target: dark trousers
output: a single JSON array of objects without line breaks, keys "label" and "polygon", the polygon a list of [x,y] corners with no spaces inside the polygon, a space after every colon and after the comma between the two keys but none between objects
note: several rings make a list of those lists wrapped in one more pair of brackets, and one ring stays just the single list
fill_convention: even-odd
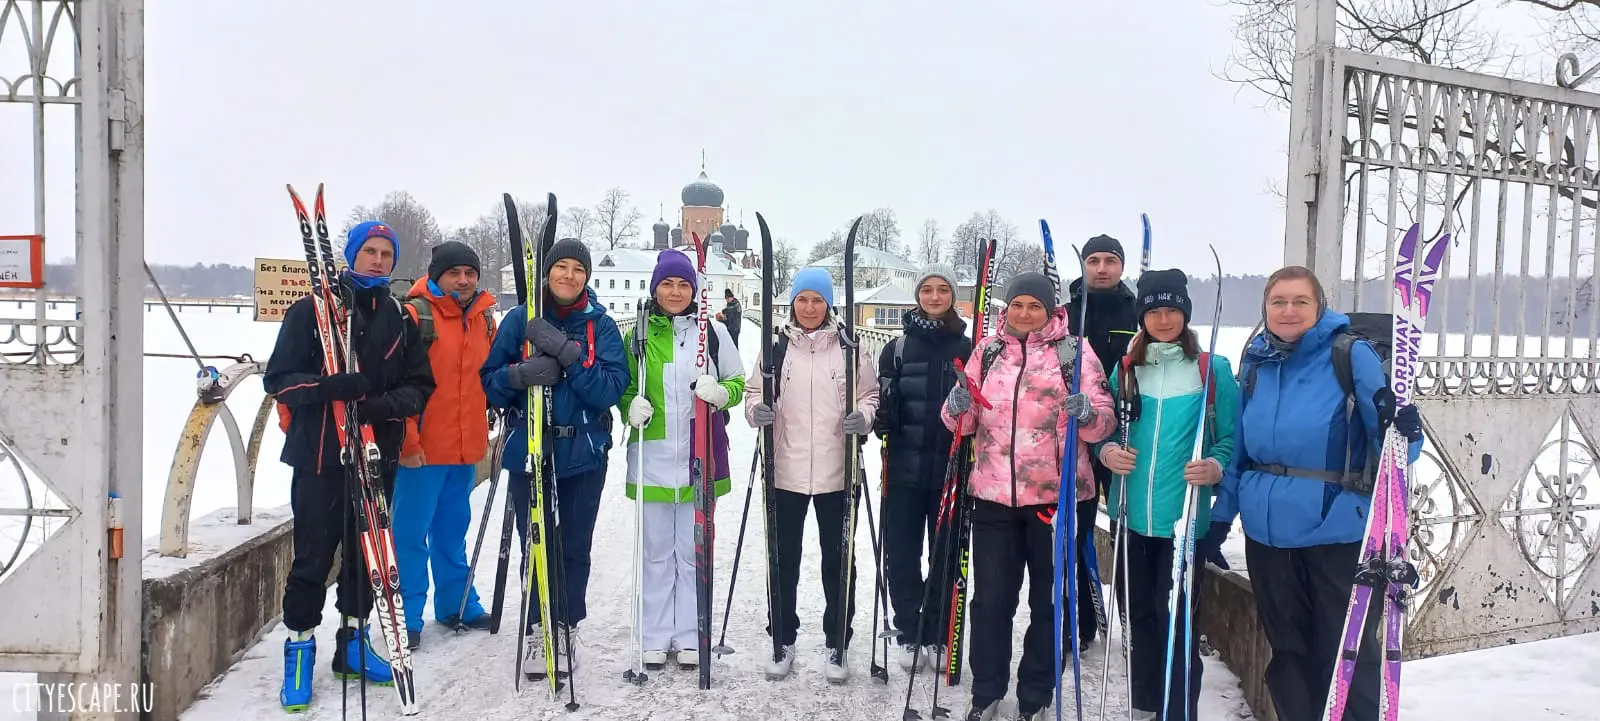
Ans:
[{"label": "dark trousers", "polygon": [[[321,475],[309,468],[294,468],[291,484],[291,509],[294,517],[293,538],[294,557],[286,580],[283,601],[284,625],[293,632],[309,631],[320,625],[335,552],[342,549],[341,572],[337,584],[336,607],[341,615],[364,620],[371,614],[374,596],[358,534],[357,510],[351,501],[358,492],[354,478],[347,480],[344,466],[330,465]],[[381,478],[385,498],[392,497],[395,469],[390,467]]]},{"label": "dark trousers", "polygon": [[[1273,548],[1247,538],[1246,551],[1259,619],[1273,653],[1264,677],[1279,719],[1283,721],[1317,720],[1323,712],[1342,643],[1343,626],[1359,555],[1359,543],[1328,545],[1294,549]],[[1383,604],[1375,593],[1364,631],[1343,721],[1377,721],[1381,647],[1376,634]]]},{"label": "dark trousers", "polygon": [[[545,496],[546,549],[551,550],[551,541],[559,539],[562,568],[550,568],[553,610],[558,623],[574,628],[586,618],[586,592],[591,569],[591,547],[605,481],[605,467],[556,479],[554,504],[548,487]],[[532,478],[524,473],[510,472],[508,482],[519,538],[526,549]],[[529,612],[529,627],[542,622],[540,610],[535,602]],[[522,560],[520,578],[526,578],[528,558]],[[564,580],[564,584],[557,586],[557,580]]]},{"label": "dark trousers", "polygon": [[1094,498],[1076,503],[1076,546],[1078,562],[1076,566],[1077,616],[1080,642],[1084,644],[1094,641],[1097,635],[1098,625],[1094,602],[1095,594],[1104,592],[1090,574],[1088,562],[1084,558],[1085,553],[1095,553],[1092,539],[1099,505]]},{"label": "dark trousers", "polygon": [[1025,571],[1029,584],[1030,625],[1024,635],[1022,655],[1017,668],[1016,696],[1023,711],[1041,708],[1053,700],[1055,684],[1071,655],[1069,629],[1063,627],[1063,666],[1052,673],[1055,655],[1053,617],[1055,606],[1052,526],[1037,516],[1046,506],[1010,507],[974,498],[972,511],[971,568],[974,590],[970,607],[970,642],[969,663],[973,677],[972,691],[974,703],[985,704],[1006,697],[1012,653],[1012,630]]},{"label": "dark trousers", "polygon": [[844,513],[849,496],[844,490],[814,496],[777,489],[774,493],[775,529],[769,529],[777,541],[778,562],[776,571],[781,597],[777,615],[781,627],[776,635],[781,645],[790,645],[796,643],[800,622],[796,608],[805,520],[811,507],[815,508],[821,561],[820,578],[825,604],[820,623],[829,649],[846,647],[853,636],[855,569],[852,562],[849,584],[851,591],[846,602],[844,644],[840,643],[841,576],[844,562]]},{"label": "dark trousers", "polygon": [[[894,614],[893,625],[900,633],[900,643],[910,645],[943,645],[947,642],[948,611],[953,580],[946,569],[953,567],[956,530],[953,523],[947,523],[947,535],[941,539],[935,534],[943,487],[924,489],[912,487],[890,486],[884,504],[886,518],[883,538],[886,582]],[[923,575],[922,558],[925,545],[929,552],[929,572],[925,582]]]},{"label": "dark trousers", "polygon": [[[1203,670],[1199,649],[1199,632],[1195,632],[1185,654],[1185,618],[1182,611],[1184,599],[1179,600],[1179,614],[1172,645],[1175,650],[1171,676],[1165,675],[1170,617],[1168,605],[1171,591],[1174,542],[1169,538],[1147,537],[1130,531],[1125,540],[1127,570],[1117,573],[1116,592],[1119,598],[1128,597],[1127,622],[1129,630],[1131,703],[1137,709],[1159,713],[1170,703],[1165,721],[1197,720]],[[1201,576],[1193,578],[1195,591],[1189,600],[1192,617],[1198,617]],[[1190,671],[1187,715],[1185,715],[1184,680],[1185,655]]]}]

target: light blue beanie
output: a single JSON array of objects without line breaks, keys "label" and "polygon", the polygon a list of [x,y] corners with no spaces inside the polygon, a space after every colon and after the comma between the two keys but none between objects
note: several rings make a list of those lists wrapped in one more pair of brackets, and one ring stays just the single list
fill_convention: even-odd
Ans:
[{"label": "light blue beanie", "polygon": [[826,269],[817,267],[809,267],[799,270],[794,276],[790,293],[790,301],[791,305],[800,293],[807,290],[817,292],[830,308],[834,306],[832,276]]}]

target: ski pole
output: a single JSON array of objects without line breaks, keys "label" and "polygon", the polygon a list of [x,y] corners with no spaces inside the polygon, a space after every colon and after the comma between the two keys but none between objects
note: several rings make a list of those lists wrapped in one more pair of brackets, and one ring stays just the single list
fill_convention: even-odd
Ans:
[{"label": "ski pole", "polygon": [[730,576],[730,585],[725,603],[724,617],[718,642],[712,650],[719,656],[734,654],[734,650],[725,643],[728,623],[742,550],[753,493],[759,455],[759,446],[752,455],[751,467],[739,530],[737,535],[736,548]]},{"label": "ski pole", "polygon": [[484,503],[484,508],[480,521],[480,526],[469,566],[469,573],[464,587],[456,616],[456,630],[460,632],[466,630],[464,615],[469,596],[474,584],[475,573],[488,527],[489,513],[493,506],[493,501],[500,479],[500,465],[506,441],[506,425],[501,423],[501,436],[491,456],[490,471],[490,487]]}]

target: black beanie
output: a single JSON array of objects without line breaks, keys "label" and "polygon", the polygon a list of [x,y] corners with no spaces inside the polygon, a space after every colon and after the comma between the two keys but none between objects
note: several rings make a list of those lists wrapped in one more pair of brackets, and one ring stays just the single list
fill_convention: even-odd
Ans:
[{"label": "black beanie", "polygon": [[431,257],[428,268],[428,278],[436,283],[440,277],[451,268],[459,266],[468,266],[481,274],[480,258],[471,247],[458,241],[447,241],[431,248]]},{"label": "black beanie", "polygon": [[557,241],[553,244],[548,252],[542,272],[543,276],[548,276],[551,268],[558,262],[564,259],[576,259],[583,267],[587,275],[591,272],[591,258],[589,250],[581,241],[573,238],[566,238]]},{"label": "black beanie", "polygon": [[1126,262],[1123,247],[1117,239],[1102,234],[1088,240],[1081,250],[1081,258],[1087,260],[1093,253],[1108,252],[1115,254],[1121,261]]},{"label": "black beanie", "polygon": [[1143,327],[1145,313],[1156,308],[1174,308],[1182,313],[1185,324],[1189,323],[1191,316],[1191,302],[1187,290],[1187,276],[1183,271],[1175,269],[1146,271],[1138,280],[1137,286],[1139,317],[1140,326]]},{"label": "black beanie", "polygon": [[1006,301],[1008,305],[1018,297],[1024,295],[1034,297],[1044,305],[1048,313],[1054,314],[1058,304],[1054,285],[1047,276],[1040,272],[1034,271],[1029,271],[1014,276],[1007,285],[1006,294]]}]

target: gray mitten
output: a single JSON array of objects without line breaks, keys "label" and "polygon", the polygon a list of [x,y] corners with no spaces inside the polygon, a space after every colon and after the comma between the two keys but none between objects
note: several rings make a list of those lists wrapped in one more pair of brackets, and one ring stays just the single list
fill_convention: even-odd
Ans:
[{"label": "gray mitten", "polygon": [[1064,406],[1065,412],[1080,423],[1089,423],[1095,416],[1095,410],[1087,395],[1082,393],[1070,395],[1066,400]]},{"label": "gray mitten", "polygon": [[964,382],[958,381],[947,395],[945,405],[952,415],[960,415],[968,411],[972,404],[972,397]]},{"label": "gray mitten", "polygon": [[763,427],[771,425],[775,422],[775,411],[770,405],[759,403],[752,407],[752,416],[755,427]]}]

